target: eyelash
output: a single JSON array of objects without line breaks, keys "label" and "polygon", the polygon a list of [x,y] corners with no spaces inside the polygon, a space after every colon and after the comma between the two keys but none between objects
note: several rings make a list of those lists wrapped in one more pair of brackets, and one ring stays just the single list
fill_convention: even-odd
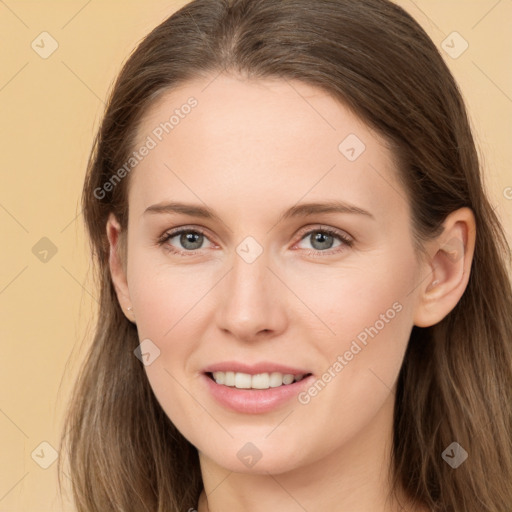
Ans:
[{"label": "eyelash", "polygon": [[[336,230],[328,227],[317,227],[306,232],[301,235],[299,242],[308,236],[314,233],[320,233],[332,236],[342,242],[342,244],[336,248],[323,251],[319,250],[312,250],[304,249],[307,256],[326,256],[340,253],[353,246],[354,241]],[[189,257],[198,254],[202,250],[188,251],[181,251],[177,250],[171,245],[166,243],[172,238],[183,233],[189,233],[200,234],[209,239],[206,233],[202,230],[198,228],[191,228],[184,227],[164,233],[157,241],[158,245],[173,254],[183,257]]]}]

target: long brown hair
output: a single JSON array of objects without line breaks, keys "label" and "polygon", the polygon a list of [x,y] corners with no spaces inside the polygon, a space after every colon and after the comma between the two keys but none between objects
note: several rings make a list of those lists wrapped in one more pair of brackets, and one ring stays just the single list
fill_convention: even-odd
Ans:
[{"label": "long brown hair", "polygon": [[[250,78],[296,79],[320,88],[345,104],[389,142],[412,212],[412,225],[417,246],[439,234],[446,215],[465,205],[473,210],[477,227],[477,239],[469,283],[459,303],[441,322],[429,328],[413,328],[398,382],[395,406],[392,470],[394,489],[401,488],[412,498],[438,512],[504,512],[512,509],[512,289],[507,269],[511,255],[503,230],[485,194],[479,163],[463,100],[454,80],[435,45],[408,13],[388,0],[194,0],[156,27],[129,57],[115,83],[91,154],[82,198],[86,225],[97,267],[101,299],[95,335],[74,390],[60,445],[67,450],[74,498],[79,512],[99,511],[174,512],[195,508],[202,484],[197,451],[175,428],[154,397],[141,362],[132,353],[139,343],[136,327],[125,318],[117,301],[108,266],[109,249],[105,227],[109,213],[113,211],[126,232],[128,176],[113,187],[104,187],[130,155],[141,118],[160,94],[194,78],[212,76],[224,71]],[[454,441],[469,452],[468,460],[455,470],[440,455]]]}]

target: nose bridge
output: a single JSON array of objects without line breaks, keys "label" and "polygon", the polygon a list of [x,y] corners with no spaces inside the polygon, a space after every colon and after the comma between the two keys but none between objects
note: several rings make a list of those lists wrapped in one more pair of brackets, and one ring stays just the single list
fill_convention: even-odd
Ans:
[{"label": "nose bridge", "polygon": [[279,285],[275,277],[267,267],[271,265],[268,252],[253,237],[247,237],[237,246],[232,259],[232,267],[225,279],[222,296],[218,305],[218,325],[238,337],[248,339],[262,331],[280,331],[284,326],[286,318],[284,304],[280,298]]},{"label": "nose bridge", "polygon": [[269,302],[268,291],[269,293],[269,271],[267,267],[269,264],[268,255],[263,249],[263,247],[258,248],[252,241],[243,241],[236,249],[236,253],[233,258],[233,263],[232,270],[228,279],[228,297],[232,299],[233,306],[237,306],[239,313],[251,311],[255,311],[261,308]]},{"label": "nose bridge", "polygon": [[237,295],[240,301],[245,297],[253,302],[257,299],[262,299],[268,290],[268,271],[267,267],[269,263],[267,254],[262,252],[259,254],[255,248],[250,246],[247,242],[243,242],[236,248],[236,254],[233,259],[233,268],[230,278],[230,285],[232,294]]}]

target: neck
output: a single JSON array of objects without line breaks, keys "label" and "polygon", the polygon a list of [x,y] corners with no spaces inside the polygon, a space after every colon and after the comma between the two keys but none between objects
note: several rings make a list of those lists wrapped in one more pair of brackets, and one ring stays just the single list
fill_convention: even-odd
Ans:
[{"label": "neck", "polygon": [[340,512],[394,512],[406,510],[412,512],[423,512],[425,508],[411,505],[400,491],[396,497],[392,495],[389,481],[391,454],[393,395],[390,395],[390,402],[386,404],[366,429],[341,445],[339,449],[313,460],[309,464],[278,474],[235,473],[220,466],[200,452],[201,470],[205,489],[201,495],[197,512],[231,512],[242,510],[249,512],[261,512],[278,509],[282,512],[290,512],[300,510],[330,510]]}]

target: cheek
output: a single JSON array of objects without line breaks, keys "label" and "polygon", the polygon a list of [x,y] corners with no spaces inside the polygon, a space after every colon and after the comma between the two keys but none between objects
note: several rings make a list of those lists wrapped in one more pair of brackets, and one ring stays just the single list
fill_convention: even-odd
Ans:
[{"label": "cheek", "polygon": [[349,349],[353,340],[358,340],[362,346],[369,346],[369,341],[377,338],[383,340],[378,346],[386,349],[384,340],[394,340],[392,348],[400,349],[397,345],[406,343],[412,317],[413,291],[416,279],[416,264],[412,252],[403,249],[399,251],[388,250],[362,256],[357,259],[347,259],[347,263],[337,268],[319,265],[315,268],[310,265],[291,270],[282,269],[283,278],[299,299],[306,305],[307,309],[297,302],[297,312],[302,307],[302,316],[291,317],[289,322],[308,323],[319,336],[314,337],[320,351],[331,355]]},{"label": "cheek", "polygon": [[215,282],[215,277],[207,268],[200,271],[188,265],[172,266],[141,251],[139,255],[135,250],[128,269],[128,279],[130,295],[136,314],[136,318],[139,336],[157,340],[164,342],[174,337],[177,330],[181,330],[184,324],[189,329],[196,324],[195,319],[202,308],[202,302],[212,288]]},{"label": "cheek", "polygon": [[300,402],[309,408],[313,417],[322,418],[322,422],[336,430],[340,424],[352,423],[353,429],[360,428],[383,403],[390,394],[400,370],[412,327],[414,305],[412,292],[414,288],[416,270],[415,261],[411,253],[404,251],[397,254],[376,254],[373,261],[360,266],[345,267],[337,273],[332,271],[317,275],[314,280],[315,286],[304,286],[304,279],[290,277],[290,287],[307,300],[308,306],[322,323],[310,315],[322,336],[312,336],[310,341],[324,366],[318,369],[320,374],[314,388],[307,390]]},{"label": "cheek", "polygon": [[194,388],[194,374],[189,371],[190,361],[203,339],[205,310],[207,305],[208,293],[212,286],[206,275],[202,276],[185,268],[181,269],[157,264],[134,254],[129,275],[130,294],[136,315],[137,327],[140,341],[150,339],[159,350],[158,357],[149,365],[144,368],[153,393],[167,415],[179,431],[193,444],[200,442],[201,436],[197,434],[197,418],[204,416],[204,410],[197,401],[191,398],[190,390]]}]

